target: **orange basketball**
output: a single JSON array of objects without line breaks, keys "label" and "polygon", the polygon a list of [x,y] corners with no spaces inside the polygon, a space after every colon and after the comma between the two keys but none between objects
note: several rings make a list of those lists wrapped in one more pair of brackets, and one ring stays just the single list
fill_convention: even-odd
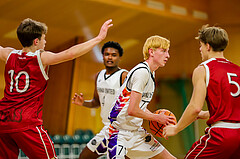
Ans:
[{"label": "orange basketball", "polygon": [[[153,134],[154,134],[159,137],[163,137],[163,128],[165,127],[164,125],[159,123],[155,121],[149,121],[149,126]],[[157,110],[153,113],[157,114],[161,114],[159,113],[164,112],[164,115],[171,116],[173,116],[175,118],[175,122],[177,123],[177,121],[175,115],[170,111],[166,109],[160,109],[158,110]],[[175,125],[175,123],[170,123],[174,125]]]}]

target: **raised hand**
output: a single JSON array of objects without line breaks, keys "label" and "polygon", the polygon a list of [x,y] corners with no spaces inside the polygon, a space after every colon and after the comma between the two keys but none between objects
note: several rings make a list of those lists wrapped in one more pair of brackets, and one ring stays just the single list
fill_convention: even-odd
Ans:
[{"label": "raised hand", "polygon": [[83,94],[81,93],[79,94],[75,93],[74,97],[72,99],[72,103],[78,105],[83,106],[84,101]]},{"label": "raised hand", "polygon": [[98,35],[98,38],[101,40],[105,39],[106,36],[109,28],[113,26],[113,24],[111,24],[112,20],[113,19],[110,19],[106,21],[102,26]]}]

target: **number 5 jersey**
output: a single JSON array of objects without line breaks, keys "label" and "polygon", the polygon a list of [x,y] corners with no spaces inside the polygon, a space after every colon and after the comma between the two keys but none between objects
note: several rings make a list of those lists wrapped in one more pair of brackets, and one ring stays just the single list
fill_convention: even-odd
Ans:
[{"label": "number 5 jersey", "polygon": [[240,75],[240,67],[225,59],[219,58],[212,58],[200,64],[205,67],[206,75],[206,82],[207,92],[206,99],[210,116],[209,120],[207,122],[208,126],[218,121],[232,122],[235,123],[235,122],[239,123],[240,121],[240,115],[239,117],[240,111]]}]

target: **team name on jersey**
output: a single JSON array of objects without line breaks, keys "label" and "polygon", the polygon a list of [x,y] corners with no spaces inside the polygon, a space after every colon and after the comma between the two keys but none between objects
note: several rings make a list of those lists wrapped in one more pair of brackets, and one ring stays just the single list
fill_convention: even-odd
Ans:
[{"label": "team name on jersey", "polygon": [[154,92],[147,92],[142,94],[142,98],[152,98]]},{"label": "team name on jersey", "polygon": [[2,112],[1,110],[0,115],[0,121],[7,122],[5,121],[10,122],[8,121],[15,122],[21,122],[22,120],[22,114],[23,110],[20,108],[19,109],[15,109],[10,111]]},{"label": "team name on jersey", "polygon": [[115,90],[110,88],[105,88],[97,87],[98,92],[100,93],[104,93],[108,94],[115,95]]}]

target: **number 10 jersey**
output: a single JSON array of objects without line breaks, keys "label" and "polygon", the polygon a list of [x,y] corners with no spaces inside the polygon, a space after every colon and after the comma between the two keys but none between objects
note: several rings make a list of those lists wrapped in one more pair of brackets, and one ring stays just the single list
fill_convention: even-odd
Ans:
[{"label": "number 10 jersey", "polygon": [[35,126],[42,125],[42,109],[45,90],[46,90],[48,77],[42,63],[40,56],[40,49],[33,53],[31,52],[22,52],[22,50],[13,50],[9,55],[6,62],[5,69],[5,85],[4,96],[0,102],[0,133],[6,133],[23,131]]}]

